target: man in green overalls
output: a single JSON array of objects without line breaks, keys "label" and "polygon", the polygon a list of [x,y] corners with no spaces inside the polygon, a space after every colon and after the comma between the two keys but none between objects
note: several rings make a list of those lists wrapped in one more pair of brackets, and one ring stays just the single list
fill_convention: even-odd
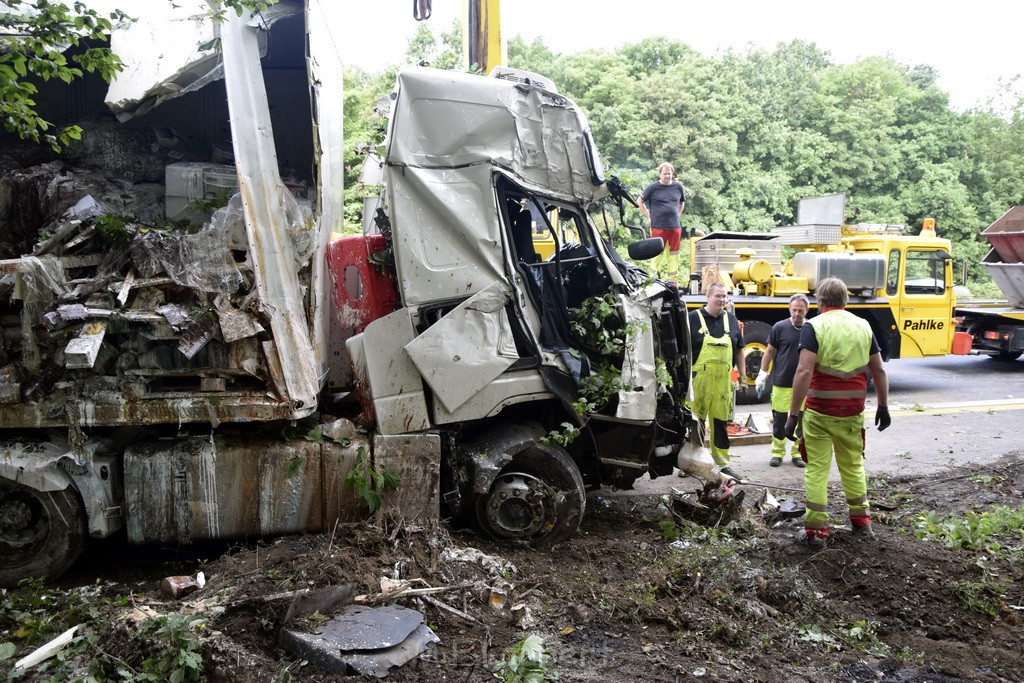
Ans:
[{"label": "man in green overalls", "polygon": [[689,324],[691,332],[691,347],[694,355],[691,411],[697,420],[710,422],[712,456],[723,475],[739,480],[741,476],[730,466],[729,441],[727,426],[732,416],[734,392],[732,369],[743,367],[743,335],[735,315],[725,310],[727,295],[724,285],[719,281],[708,285],[706,306],[689,313]]}]

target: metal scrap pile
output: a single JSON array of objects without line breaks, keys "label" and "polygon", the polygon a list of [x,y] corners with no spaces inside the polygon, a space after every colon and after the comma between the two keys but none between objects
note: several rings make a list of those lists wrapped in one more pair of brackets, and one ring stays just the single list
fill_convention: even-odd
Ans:
[{"label": "metal scrap pile", "polygon": [[269,326],[260,311],[254,279],[246,261],[248,248],[240,201],[237,195],[226,207],[218,210],[205,228],[154,228],[112,216],[89,195],[44,230],[30,256],[0,261],[0,404],[35,403],[37,415],[55,416],[65,414],[68,402],[124,403],[133,399],[190,392],[240,391],[278,394],[274,362],[268,362]]}]

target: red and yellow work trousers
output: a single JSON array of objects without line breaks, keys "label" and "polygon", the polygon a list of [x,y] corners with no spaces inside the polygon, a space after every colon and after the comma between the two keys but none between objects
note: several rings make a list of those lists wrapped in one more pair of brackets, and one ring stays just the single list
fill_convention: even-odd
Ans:
[{"label": "red and yellow work trousers", "polygon": [[866,476],[863,463],[864,443],[864,422],[863,413],[847,417],[833,417],[809,409],[804,411],[802,421],[803,434],[799,446],[801,453],[806,455],[805,483],[806,505],[805,527],[810,536],[825,537],[829,532],[828,497],[827,487],[833,454],[838,469],[848,506],[851,524],[856,527],[870,525],[870,518]]}]

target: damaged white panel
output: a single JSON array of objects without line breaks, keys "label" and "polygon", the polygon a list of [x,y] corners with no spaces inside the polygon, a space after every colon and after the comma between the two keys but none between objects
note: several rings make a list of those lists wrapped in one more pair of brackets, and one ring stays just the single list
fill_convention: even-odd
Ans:
[{"label": "damaged white panel", "polygon": [[657,385],[654,340],[651,324],[653,313],[650,307],[620,295],[618,299],[626,318],[627,326],[634,331],[625,341],[625,353],[620,380],[623,388],[619,393],[619,400],[615,417],[623,419],[649,421],[656,417],[656,395]]},{"label": "damaged white panel", "polygon": [[228,18],[222,27],[225,79],[240,192],[242,198],[251,259],[261,305],[270,318],[272,331],[281,362],[288,399],[295,417],[306,416],[316,409],[319,390],[316,359],[305,314],[305,304],[297,270],[299,259],[289,233],[289,195],[278,173],[278,164],[265,87],[260,63],[255,29],[247,24],[249,16],[238,17],[228,11]]},{"label": "damaged white panel", "polygon": [[587,204],[606,196],[607,188],[599,181],[603,173],[589,134],[588,124],[583,114],[570,101],[559,95],[506,80],[405,66],[398,74],[398,97],[389,132],[388,165],[434,168],[456,168],[474,164],[488,164],[507,169],[528,184],[544,187],[555,194]]},{"label": "damaged white panel", "polygon": [[317,151],[316,195],[318,199],[314,223],[318,231],[315,255],[312,264],[312,294],[310,298],[310,314],[313,326],[312,335],[320,377],[326,378],[328,370],[328,326],[331,304],[325,257],[328,241],[332,232],[342,232],[344,221],[344,108],[336,103],[344,102],[344,88],[343,67],[330,28],[332,24],[322,2],[307,3],[306,24],[308,35],[307,69],[312,95],[313,134]]},{"label": "damaged white panel", "polygon": [[[204,0],[183,0],[178,4],[167,2],[147,3],[135,22],[114,31],[111,37],[111,48],[121,58],[125,68],[111,81],[105,101],[120,121],[142,114],[165,100],[201,86],[210,80],[210,73],[221,76],[219,53],[212,45],[216,36],[214,27],[208,16],[209,6]],[[202,45],[211,45],[203,50]]]},{"label": "damaged white panel", "polygon": [[[111,48],[122,60],[124,68],[111,82],[104,102],[121,122],[145,113],[165,100],[200,89],[209,83],[223,78],[223,69],[216,43],[218,32],[210,17],[210,4],[205,0],[178,0],[171,2],[157,1],[136,2],[130,8],[122,6],[136,21],[116,28],[111,34]],[[269,7],[260,17],[261,23],[268,26],[278,19],[293,15],[302,10],[297,5],[279,4]],[[265,39],[260,46],[260,55],[266,52]]]},{"label": "damaged white panel", "polygon": [[405,347],[414,364],[448,411],[454,411],[501,374],[518,359],[505,307],[510,296],[497,282],[458,306]]},{"label": "damaged white panel", "polygon": [[377,419],[378,432],[385,435],[406,433],[427,429],[430,424],[422,378],[403,347],[414,339],[416,335],[408,309],[401,309],[369,323],[363,334],[350,338],[347,343],[357,365],[365,364],[365,377],[369,387]]},{"label": "damaged white panel", "polygon": [[500,227],[494,193],[484,190],[491,186],[490,169],[483,165],[466,168],[434,170],[414,168],[390,169],[388,190],[394,239],[394,252],[402,300],[407,306],[472,295],[499,280],[505,280]]}]

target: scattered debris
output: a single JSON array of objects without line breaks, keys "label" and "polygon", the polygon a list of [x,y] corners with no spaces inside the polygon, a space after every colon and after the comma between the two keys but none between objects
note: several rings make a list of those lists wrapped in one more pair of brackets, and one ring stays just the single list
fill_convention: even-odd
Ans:
[{"label": "scattered debris", "polygon": [[71,642],[79,626],[76,625],[19,660],[15,664],[14,670],[31,668],[58,654],[67,645]]},{"label": "scattered debris", "polygon": [[734,480],[729,480],[721,484],[708,482],[700,491],[686,493],[673,488],[672,512],[679,517],[702,526],[713,527],[725,526],[744,517],[744,509],[742,504],[746,491],[736,489]]},{"label": "scattered debris", "polygon": [[161,590],[164,595],[176,599],[183,597],[203,588],[206,582],[205,576],[203,572],[198,572],[195,577],[189,576],[173,576],[165,577],[161,582]]},{"label": "scattered debris", "polygon": [[423,623],[423,613],[396,605],[381,607],[353,607],[325,622],[313,634],[294,630],[281,631],[281,645],[293,655],[304,659],[332,673],[344,675],[353,671],[363,675],[383,678],[391,667],[401,666],[423,652],[429,644],[441,642],[435,633]]},{"label": "scattered debris", "polygon": [[296,596],[291,603],[285,616],[282,621],[282,626],[286,625],[298,618],[318,612],[322,614],[328,612],[338,606],[350,604],[353,600],[356,589],[355,584],[347,584],[309,592]]}]

